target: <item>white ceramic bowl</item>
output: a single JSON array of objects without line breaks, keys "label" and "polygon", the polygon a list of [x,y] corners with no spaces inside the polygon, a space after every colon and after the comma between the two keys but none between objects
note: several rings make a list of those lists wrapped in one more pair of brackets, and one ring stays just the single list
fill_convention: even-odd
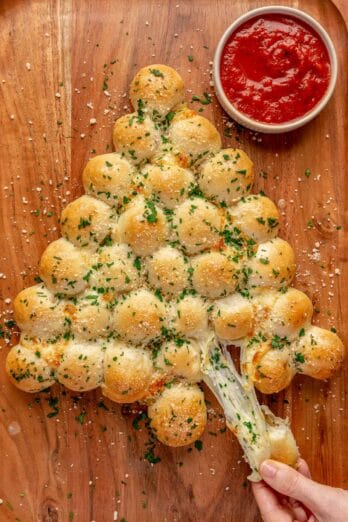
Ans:
[{"label": "white ceramic bowl", "polygon": [[[215,88],[217,96],[224,110],[236,121],[242,125],[257,132],[270,133],[279,133],[292,131],[306,124],[318,115],[328,102],[334,90],[337,78],[337,56],[331,39],[325,30],[316,20],[306,13],[300,10],[284,6],[268,6],[255,9],[248,12],[241,16],[228,27],[218,43],[214,57],[213,72]],[[265,14],[280,14],[289,15],[307,23],[321,38],[327,49],[331,66],[331,72],[330,81],[326,93],[314,107],[304,115],[293,120],[279,124],[271,124],[260,122],[249,117],[238,110],[228,99],[222,87],[220,75],[220,65],[222,52],[229,38],[234,31],[245,22],[250,19]]]}]

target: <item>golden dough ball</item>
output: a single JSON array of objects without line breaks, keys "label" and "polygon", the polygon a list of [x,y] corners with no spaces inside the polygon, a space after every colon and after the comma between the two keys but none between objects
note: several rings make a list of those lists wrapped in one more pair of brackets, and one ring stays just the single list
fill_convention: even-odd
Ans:
[{"label": "golden dough ball", "polygon": [[142,289],[131,293],[126,296],[119,302],[115,308],[114,321],[114,328],[117,334],[123,339],[132,343],[137,344],[147,343],[160,335],[162,326],[165,326],[166,313],[164,304],[148,290]]},{"label": "golden dough ball", "polygon": [[252,331],[253,325],[253,309],[250,301],[239,294],[233,294],[235,295],[218,300],[214,303],[212,315],[212,321],[216,335],[223,341],[235,341],[247,335]]},{"label": "golden dough ball", "polygon": [[116,120],[113,131],[113,141],[116,152],[118,152],[128,160],[134,164],[138,164],[144,160],[150,159],[155,153],[160,145],[161,139],[160,132],[150,118],[141,112],[134,113],[125,115]]},{"label": "golden dough ball", "polygon": [[194,198],[187,200],[178,207],[175,214],[174,222],[179,240],[189,255],[200,253],[203,251],[211,248],[219,244],[220,238],[220,232],[223,226],[224,216],[220,209],[211,203],[201,198]]},{"label": "golden dough ball", "polygon": [[244,234],[259,242],[263,242],[274,238],[278,235],[279,221],[279,213],[277,208],[273,201],[266,197],[259,195],[252,195],[243,198],[233,207],[229,211],[232,218],[233,226],[239,229]]},{"label": "golden dough ball", "polygon": [[299,455],[297,444],[289,426],[288,422],[275,416],[267,406],[262,405],[261,408],[265,418],[267,431],[271,449],[271,453],[270,458],[274,459],[294,467],[298,461]]},{"label": "golden dough ball", "polygon": [[164,390],[148,408],[148,415],[150,419],[152,428],[157,438],[163,443],[169,446],[176,447],[192,443],[200,437],[204,430],[206,425],[207,417],[206,407],[203,393],[197,385],[183,384],[180,383]]},{"label": "golden dough ball", "polygon": [[204,162],[200,170],[198,179],[200,188],[206,196],[220,202],[224,202],[228,205],[232,204],[237,200],[249,193],[253,182],[254,173],[253,168],[253,163],[245,152],[239,149],[232,149],[231,148],[221,150],[211,158]]},{"label": "golden dough ball", "polygon": [[185,93],[184,88],[184,83],[180,75],[171,67],[161,64],[155,64],[140,69],[132,81],[130,87],[130,96],[131,102],[135,110],[142,107],[156,119],[157,117],[162,118],[176,106],[184,100]]},{"label": "golden dough ball", "polygon": [[220,252],[214,252],[204,253],[195,257],[191,261],[193,270],[192,279],[192,283],[195,290],[203,296],[213,299],[220,297],[226,296],[234,292],[238,282],[239,259],[231,248]]},{"label": "golden dough ball", "polygon": [[262,287],[255,287],[249,291],[250,299],[253,308],[254,320],[254,327],[261,331],[265,332],[274,333],[272,329],[272,324],[270,320],[275,304],[279,297],[282,295],[278,288]]},{"label": "golden dough ball", "polygon": [[204,117],[199,115],[194,111],[185,107],[184,109],[178,111],[174,117],[169,128],[169,137],[175,151],[181,155],[183,164],[189,167],[198,165],[212,154],[218,152],[221,147],[221,138],[219,133],[212,123]]},{"label": "golden dough ball", "polygon": [[289,243],[279,238],[276,238],[269,241],[259,244],[255,256],[250,259],[247,264],[247,269],[249,273],[248,282],[248,287],[257,286],[267,286],[280,288],[289,285],[295,274],[296,268],[294,251]]},{"label": "golden dough ball", "polygon": [[272,428],[267,430],[271,448],[271,453],[270,458],[278,461],[288,465],[288,466],[295,467],[299,457],[299,453],[296,441],[289,427],[286,431],[282,429],[271,427]]},{"label": "golden dough ball", "polygon": [[177,338],[176,340],[167,342],[162,345],[154,361],[155,369],[160,369],[167,374],[182,377],[190,382],[196,382],[202,380],[201,365],[201,356],[199,344],[194,341]]},{"label": "golden dough ball", "polygon": [[95,290],[102,289],[103,293],[121,293],[128,292],[137,288],[140,284],[140,271],[136,268],[136,264],[135,258],[130,248],[125,244],[115,244],[100,249],[96,263],[91,268],[88,278],[90,286]]},{"label": "golden dough ball", "polygon": [[253,307],[253,311],[255,316],[255,322],[261,330],[265,331],[269,329],[269,322],[272,311],[276,301],[280,296],[279,290],[268,287],[257,287],[250,290],[249,294],[251,298],[251,302]]},{"label": "golden dough ball", "polygon": [[93,197],[84,195],[79,198],[69,203],[62,212],[60,219],[62,235],[78,247],[90,247],[96,249],[107,237],[111,235],[116,224],[115,216],[111,208],[106,204]]},{"label": "golden dough ball", "polygon": [[190,266],[181,253],[177,250],[169,246],[162,248],[149,257],[146,263],[149,285],[158,290],[162,293],[170,297],[179,294],[189,283],[188,279],[189,273],[188,271]]},{"label": "golden dough ball", "polygon": [[[68,338],[71,336],[67,334],[69,331],[68,329],[69,325],[65,323],[66,330],[61,338],[54,337],[50,339],[44,339],[32,338],[23,333],[21,335],[19,344],[23,346],[38,354],[38,356],[43,358],[53,369],[59,366],[63,354],[68,343]],[[66,333],[66,339],[63,337]]]},{"label": "golden dough ball", "polygon": [[128,346],[123,343],[114,342],[109,345],[105,351],[104,368],[104,382],[102,385],[102,393],[110,399],[119,403],[129,403],[143,399],[148,395],[150,387],[154,379],[154,370],[151,358],[150,352],[144,349]]},{"label": "golden dough ball", "polygon": [[[254,384],[259,391],[266,394],[277,393],[287,387],[295,374],[295,370],[291,360],[290,348],[286,340],[276,338],[275,343],[277,347],[272,347],[272,341],[260,342],[254,348],[255,352],[252,358],[252,364],[253,368],[251,377]],[[250,349],[247,346],[246,350]]]},{"label": "golden dough ball", "polygon": [[101,294],[91,289],[81,296],[76,303],[68,302],[65,307],[65,312],[73,333],[77,338],[87,340],[94,340],[100,337],[105,337],[109,335],[111,331],[111,315],[107,299],[107,295]]},{"label": "golden dough ball", "polygon": [[61,238],[48,245],[41,258],[39,266],[39,273],[40,277],[44,282],[48,289],[54,293],[61,293],[70,296],[75,295],[83,291],[87,287],[86,275],[88,271],[86,260],[80,251],[71,243],[63,238]]},{"label": "golden dough ball", "polygon": [[173,209],[185,199],[187,198],[190,188],[192,188],[194,184],[194,176],[188,169],[184,169],[178,166],[170,165],[154,165],[148,164],[143,170],[143,174],[141,178],[141,183],[142,183],[150,196],[152,193],[156,195],[164,206],[169,209]]},{"label": "golden dough ball", "polygon": [[208,316],[205,304],[201,298],[199,297],[189,295],[178,301],[175,311],[173,326],[177,333],[184,336],[196,338],[200,338],[206,333],[208,325]]},{"label": "golden dough ball", "polygon": [[57,370],[57,378],[59,382],[68,388],[75,391],[87,391],[99,387],[103,379],[103,371],[104,351],[102,345],[96,342],[86,342],[74,340],[69,343],[64,352],[61,363]]},{"label": "golden dough ball", "polygon": [[163,167],[168,167],[168,166],[176,168],[178,167],[182,168],[191,172],[187,167],[182,165],[182,161],[179,154],[172,150],[171,144],[164,144],[156,153],[151,160],[151,164]]},{"label": "golden dough ball", "polygon": [[17,296],[14,301],[14,312],[16,322],[22,331],[29,335],[41,338],[52,338],[63,333],[65,316],[64,317],[63,305],[42,283],[22,290]]},{"label": "golden dough ball", "polygon": [[150,200],[140,196],[133,199],[125,211],[121,216],[118,223],[120,241],[128,244],[136,255],[143,256],[150,255],[160,248],[163,244],[167,236],[167,226],[164,214],[162,210]]},{"label": "golden dough ball", "polygon": [[38,350],[34,351],[17,343],[17,345],[12,347],[7,356],[6,361],[6,371],[9,376],[12,383],[21,390],[28,392],[38,392],[54,384],[55,380],[54,372],[53,370]]},{"label": "golden dough ball", "polygon": [[344,358],[345,349],[341,340],[334,332],[311,325],[309,327],[299,332],[299,339],[294,348],[294,360],[298,371],[317,379],[329,379],[340,366]]},{"label": "golden dough ball", "polygon": [[283,337],[291,338],[298,334],[299,330],[310,322],[313,314],[313,306],[311,301],[306,294],[294,288],[289,288],[285,293],[280,295],[273,306],[272,312],[270,318],[270,328],[273,333]]},{"label": "golden dough ball", "polygon": [[110,153],[96,156],[88,161],[82,175],[84,189],[86,193],[99,199],[111,206],[120,206],[123,202],[123,198],[128,197],[131,191],[134,172],[133,167],[128,161],[119,154],[115,153]]}]

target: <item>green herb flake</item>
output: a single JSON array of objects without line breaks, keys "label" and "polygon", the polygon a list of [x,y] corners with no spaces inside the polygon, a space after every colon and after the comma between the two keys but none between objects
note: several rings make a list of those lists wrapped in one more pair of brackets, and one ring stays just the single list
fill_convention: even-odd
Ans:
[{"label": "green herb flake", "polygon": [[277,349],[280,350],[285,346],[289,345],[290,343],[287,337],[281,337],[278,335],[274,335],[271,341],[271,345],[273,349]]},{"label": "green herb flake", "polygon": [[87,227],[91,225],[91,217],[88,218],[90,219],[86,219],[82,217],[81,217],[78,225],[78,229],[82,229]]},{"label": "green herb flake", "polygon": [[202,97],[196,96],[198,95],[193,95],[191,101],[194,102],[198,102],[202,104],[203,105],[208,105],[212,103],[212,99],[210,94],[208,92],[204,92]]},{"label": "green herb flake", "polygon": [[171,111],[166,115],[166,118],[165,118],[167,122],[168,123],[172,121],[175,115],[175,112]]},{"label": "green herb flake", "polygon": [[52,411],[47,414],[48,419],[49,418],[52,418],[56,416],[59,412],[58,403],[58,398],[54,397],[50,396],[52,397],[49,397],[48,402],[49,407],[52,408]]},{"label": "green herb flake", "polygon": [[79,424],[83,425],[85,421],[86,415],[87,417],[87,413],[86,411],[82,411],[79,415],[75,417],[75,419]]},{"label": "green herb flake", "polygon": [[133,265],[139,272],[141,269],[141,256],[140,258],[139,256],[134,259]]},{"label": "green herb flake", "polygon": [[154,446],[150,446],[146,451],[144,454],[144,459],[148,461],[148,462],[152,464],[156,464],[160,462],[161,460],[161,458],[155,455],[154,452]]},{"label": "green herb flake", "polygon": [[161,292],[161,290],[160,289],[156,289],[154,293],[157,298],[162,302],[163,302],[163,298]]},{"label": "green herb flake", "polygon": [[147,219],[148,223],[152,224],[158,221],[157,212],[156,206],[155,205],[153,201],[147,199],[145,205],[145,210],[144,217]]},{"label": "green herb flake", "polygon": [[303,363],[305,362],[305,358],[303,354],[299,352],[295,352],[295,361],[299,363]]},{"label": "green herb flake", "polygon": [[149,70],[151,74],[152,74],[156,77],[160,77],[164,78],[164,74],[161,71],[157,69],[152,69],[150,68]]},{"label": "green herb flake", "polygon": [[202,451],[203,447],[203,442],[201,440],[197,440],[194,442],[194,446],[198,451]]}]

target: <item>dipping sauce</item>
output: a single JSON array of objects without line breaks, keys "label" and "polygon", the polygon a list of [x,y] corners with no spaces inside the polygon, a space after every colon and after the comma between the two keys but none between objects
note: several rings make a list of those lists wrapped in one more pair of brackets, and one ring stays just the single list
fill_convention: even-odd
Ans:
[{"label": "dipping sauce", "polygon": [[295,17],[279,14],[267,14],[250,19],[240,26],[230,37],[222,53],[220,68],[221,83],[227,97],[236,109],[255,120],[270,124],[277,124],[287,122],[302,116],[312,109],[324,96],[330,81],[330,59],[325,45],[318,34],[308,25]]}]

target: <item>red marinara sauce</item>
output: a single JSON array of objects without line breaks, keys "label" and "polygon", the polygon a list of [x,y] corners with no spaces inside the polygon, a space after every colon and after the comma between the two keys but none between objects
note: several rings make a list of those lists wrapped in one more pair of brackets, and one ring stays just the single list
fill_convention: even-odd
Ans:
[{"label": "red marinara sauce", "polygon": [[222,52],[220,71],[222,86],[229,101],[241,112],[255,120],[270,124],[277,124],[290,121],[304,115],[314,107],[324,95],[328,87],[330,79],[330,61],[327,49],[319,36],[310,26],[294,17],[280,14],[267,14],[250,19],[243,24],[231,35]]}]

